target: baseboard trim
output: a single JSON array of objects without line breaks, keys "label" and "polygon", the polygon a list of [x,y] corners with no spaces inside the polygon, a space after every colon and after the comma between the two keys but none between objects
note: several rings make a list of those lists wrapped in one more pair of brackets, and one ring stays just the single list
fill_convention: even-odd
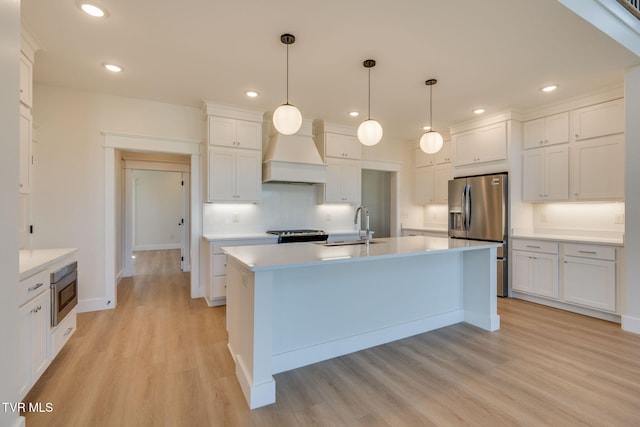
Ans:
[{"label": "baseboard trim", "polygon": [[625,315],[623,315],[622,318],[622,329],[628,332],[631,332],[636,334],[640,334],[640,318],[633,317]]},{"label": "baseboard trim", "polygon": [[77,307],[78,313],[98,311],[115,308],[115,303],[105,298],[95,298],[93,299],[79,300]]},{"label": "baseboard trim", "polygon": [[603,312],[597,310],[565,303],[558,301],[550,300],[540,297],[514,291],[512,296],[515,298],[543,305],[592,317],[616,323],[621,323],[621,316],[616,314]]}]

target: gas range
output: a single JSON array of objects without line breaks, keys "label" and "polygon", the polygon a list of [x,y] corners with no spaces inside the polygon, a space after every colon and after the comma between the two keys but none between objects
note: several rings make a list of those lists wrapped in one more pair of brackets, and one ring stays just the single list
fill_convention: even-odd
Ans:
[{"label": "gas range", "polygon": [[310,242],[327,241],[328,237],[327,233],[321,230],[305,229],[300,229],[298,230],[273,230],[267,231],[268,234],[277,235],[278,237],[278,243]]}]

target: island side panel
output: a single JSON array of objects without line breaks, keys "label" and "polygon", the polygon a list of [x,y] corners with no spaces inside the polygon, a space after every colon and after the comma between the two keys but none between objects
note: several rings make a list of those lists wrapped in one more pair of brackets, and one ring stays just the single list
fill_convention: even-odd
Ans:
[{"label": "island side panel", "polygon": [[274,271],[273,304],[273,374],[366,348],[425,332],[462,321],[462,251],[427,253],[405,257],[368,260],[364,262],[348,262]]},{"label": "island side panel", "polygon": [[271,373],[272,338],[272,305],[273,273],[269,271],[255,273],[234,258],[228,256],[227,265],[227,316],[229,339],[228,347],[236,365],[236,375],[249,406],[252,409],[275,402],[275,381]]},{"label": "island side panel", "polygon": [[497,313],[497,268],[496,264],[497,248],[463,251],[463,291],[464,321],[473,325],[489,331],[494,331],[500,329],[500,318]]}]

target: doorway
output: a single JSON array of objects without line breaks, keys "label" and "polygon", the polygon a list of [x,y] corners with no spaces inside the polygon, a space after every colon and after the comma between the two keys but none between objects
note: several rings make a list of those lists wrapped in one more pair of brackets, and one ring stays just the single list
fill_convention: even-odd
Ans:
[{"label": "doorway", "polygon": [[374,237],[379,238],[390,237],[392,228],[391,223],[392,211],[391,207],[392,179],[393,172],[381,170],[362,169],[362,204],[368,207],[370,218],[370,229],[375,232]]}]

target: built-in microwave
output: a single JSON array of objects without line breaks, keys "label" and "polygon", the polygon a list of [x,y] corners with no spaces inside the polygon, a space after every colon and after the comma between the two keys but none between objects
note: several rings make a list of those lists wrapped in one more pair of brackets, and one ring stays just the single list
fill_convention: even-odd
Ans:
[{"label": "built-in microwave", "polygon": [[78,299],[77,264],[77,262],[73,262],[51,274],[50,280],[51,284],[51,323],[52,327],[57,326],[71,311],[77,305]]}]

